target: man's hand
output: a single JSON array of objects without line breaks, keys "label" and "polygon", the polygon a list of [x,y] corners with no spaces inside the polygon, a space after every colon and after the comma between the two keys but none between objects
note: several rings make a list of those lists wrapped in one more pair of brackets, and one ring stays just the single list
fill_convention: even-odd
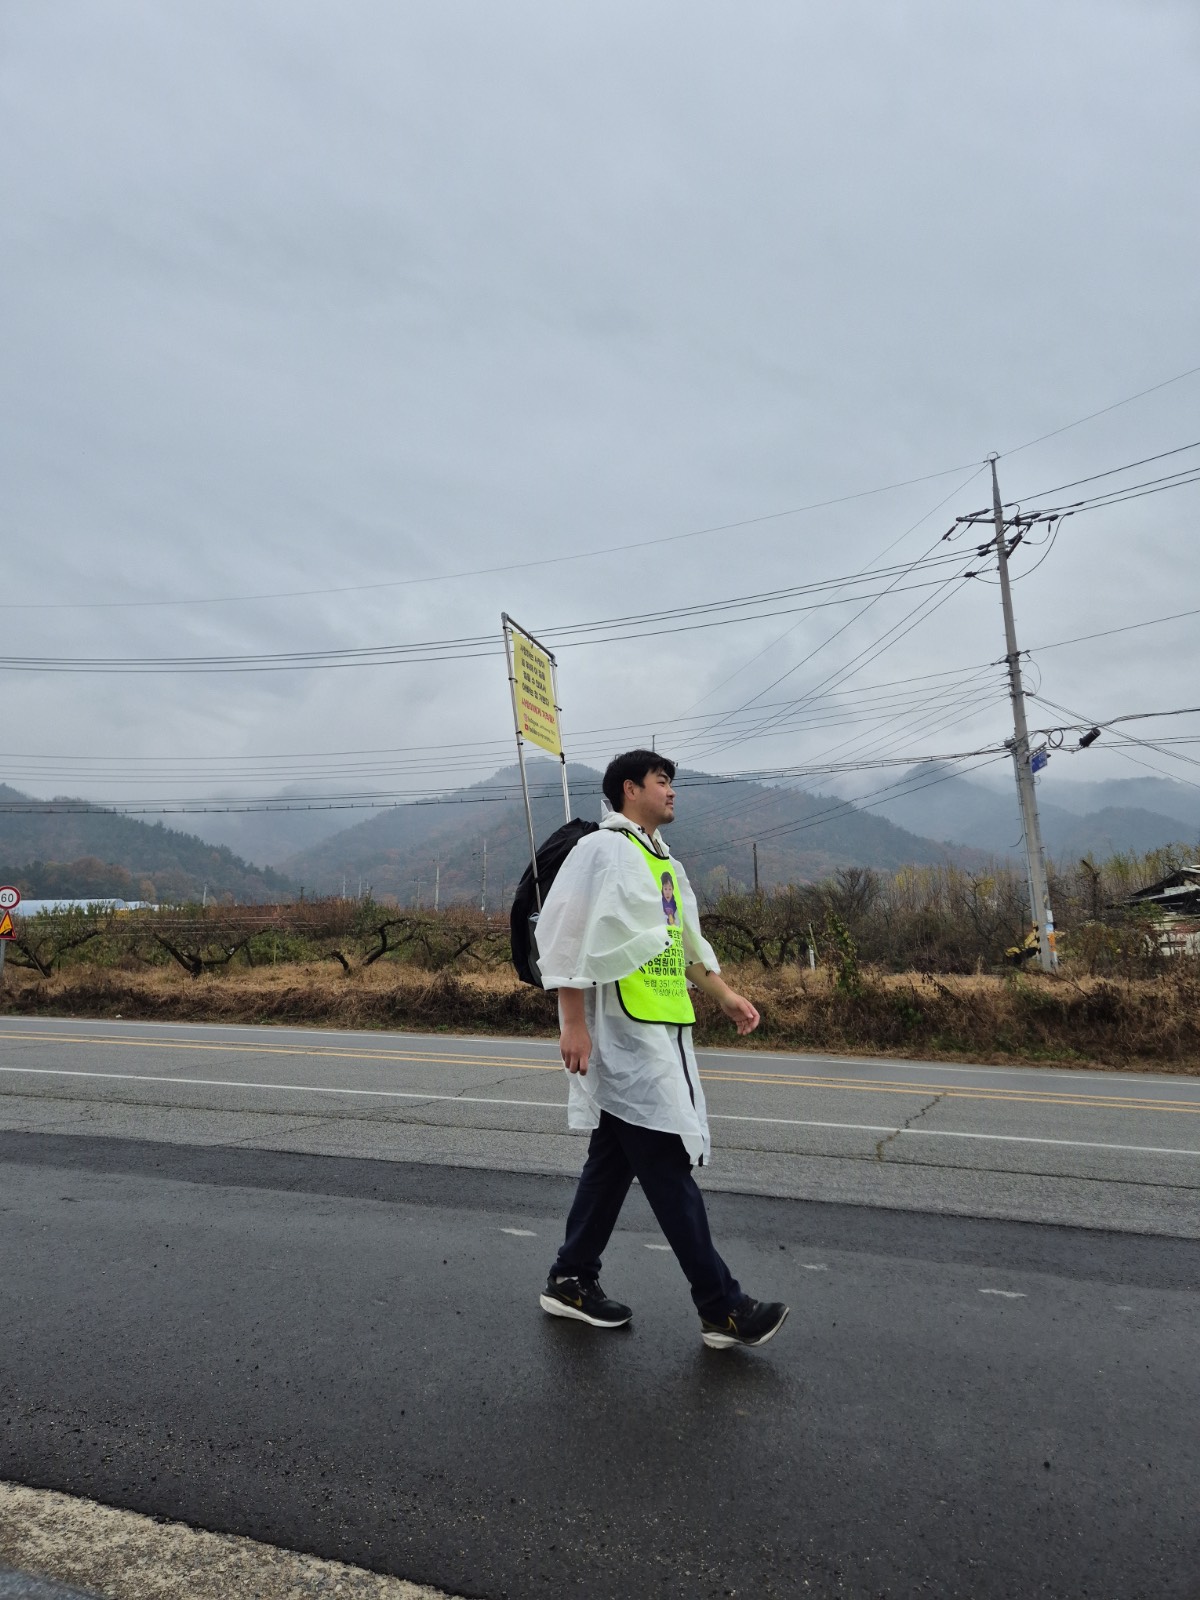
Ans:
[{"label": "man's hand", "polygon": [[581,1020],[577,1022],[563,1023],[560,1034],[560,1053],[567,1071],[582,1076],[586,1075],[591,1048],[591,1039],[585,1023]]},{"label": "man's hand", "polygon": [[566,1070],[571,1074],[586,1075],[591,1048],[591,1041],[584,1017],[583,991],[561,988],[559,992],[560,1034],[560,1053]]},{"label": "man's hand", "polygon": [[745,1035],[755,1030],[761,1021],[759,1012],[751,1002],[733,991],[726,988],[724,995],[719,997],[719,1003],[724,1014],[734,1022],[738,1035]]},{"label": "man's hand", "polygon": [[739,1035],[745,1035],[757,1028],[761,1020],[759,1012],[752,1003],[729,988],[718,974],[706,970],[700,962],[689,965],[686,975],[691,982],[717,1002],[724,1014],[733,1021]]}]

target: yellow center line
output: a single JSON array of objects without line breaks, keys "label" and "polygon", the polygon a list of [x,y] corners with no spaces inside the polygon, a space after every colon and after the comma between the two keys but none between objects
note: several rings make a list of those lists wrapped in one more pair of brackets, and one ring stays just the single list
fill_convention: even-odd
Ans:
[{"label": "yellow center line", "polygon": [[89,1044],[97,1046],[197,1052],[325,1058],[494,1067],[514,1067],[526,1070],[562,1071],[561,1062],[521,1061],[504,1056],[438,1054],[399,1050],[340,1049],[327,1046],[297,1047],[269,1044],[231,1043],[210,1043],[198,1041],[145,1039],[125,1036],[10,1032],[0,1031],[0,1039],[67,1044]]},{"label": "yellow center line", "polygon": [[[944,1098],[1102,1110],[1200,1114],[1200,1103],[1132,1095],[1085,1095],[1078,1092],[994,1088],[982,1085],[868,1079],[826,1074],[770,1074],[759,1071],[724,1068],[704,1070],[700,1075],[703,1081],[769,1088],[832,1090],[883,1095],[935,1095]],[[149,1039],[126,1036],[0,1030],[0,1039],[25,1042],[157,1050],[343,1060],[558,1073],[563,1069],[557,1060],[521,1060],[514,1057],[311,1045],[301,1047],[263,1043]]]}]

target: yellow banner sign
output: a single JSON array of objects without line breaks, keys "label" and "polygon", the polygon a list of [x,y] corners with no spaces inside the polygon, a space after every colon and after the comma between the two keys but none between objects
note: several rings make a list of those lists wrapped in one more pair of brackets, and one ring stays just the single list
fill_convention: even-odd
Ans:
[{"label": "yellow banner sign", "polygon": [[562,755],[562,745],[554,696],[551,664],[548,655],[514,628],[512,636],[515,694],[518,727],[523,737],[555,756]]}]

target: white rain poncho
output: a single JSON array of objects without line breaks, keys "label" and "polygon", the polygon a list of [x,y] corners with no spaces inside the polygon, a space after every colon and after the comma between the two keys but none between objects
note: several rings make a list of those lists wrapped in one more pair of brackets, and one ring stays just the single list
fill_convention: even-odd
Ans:
[{"label": "white rain poncho", "polygon": [[[584,990],[584,1012],[593,1047],[586,1076],[569,1075],[569,1127],[584,1132],[597,1126],[601,1110],[635,1125],[681,1135],[693,1163],[707,1164],[711,1151],[704,1098],[688,1025],[638,1022],[625,1015],[615,984],[664,950],[670,943],[659,887],[642,854],[622,833],[632,834],[661,856],[670,854],[659,833],[649,836],[616,812],[604,818],[599,831],[580,840],[565,859],[547,895],[537,923],[538,960],[546,990],[569,988]],[[681,865],[671,857],[681,914],[685,960],[719,972],[715,954],[701,933],[696,899]]]}]

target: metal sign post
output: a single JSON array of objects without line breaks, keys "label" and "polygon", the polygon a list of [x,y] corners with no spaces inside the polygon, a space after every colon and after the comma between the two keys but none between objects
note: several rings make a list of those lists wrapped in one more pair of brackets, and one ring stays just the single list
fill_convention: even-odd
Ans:
[{"label": "metal sign post", "polygon": [[[564,822],[571,822],[571,810],[565,753],[561,748],[561,739],[560,742],[559,758],[564,810]],[[558,696],[557,667],[556,658],[549,653],[552,689],[556,717],[556,721],[561,708]]]},{"label": "metal sign post", "polygon": [[12,917],[13,910],[21,903],[21,892],[12,886],[0,886],[0,980],[2,980],[7,947],[7,943],[13,941],[16,935]]},{"label": "metal sign post", "polygon": [[570,821],[570,803],[565,760],[560,732],[556,666],[554,655],[503,611],[501,618],[513,713],[519,767],[528,833],[535,899],[539,912],[541,907],[541,892],[537,873],[536,844],[525,756],[525,741],[529,740],[550,754],[557,755],[560,760],[565,820]]}]

